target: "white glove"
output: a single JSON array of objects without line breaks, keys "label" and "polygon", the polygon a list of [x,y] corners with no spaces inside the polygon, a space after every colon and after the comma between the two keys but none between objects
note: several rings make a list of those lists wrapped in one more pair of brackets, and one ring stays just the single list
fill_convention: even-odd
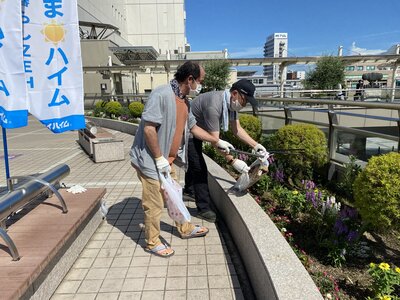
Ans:
[{"label": "white glove", "polygon": [[157,168],[160,173],[170,173],[171,171],[171,167],[168,161],[164,156],[161,156],[155,159],[156,165]]},{"label": "white glove", "polygon": [[267,151],[265,147],[260,144],[258,144],[255,146],[254,147],[252,151],[253,154],[258,154],[265,155],[263,154],[267,153]]},{"label": "white glove", "polygon": [[230,150],[234,150],[235,149],[233,145],[228,142],[227,142],[223,140],[219,139],[220,140],[216,143],[216,147],[219,148],[219,149],[227,154],[229,154]]},{"label": "white glove", "polygon": [[247,173],[250,169],[250,167],[243,161],[239,159],[235,159],[233,163],[232,164],[233,168],[240,173]]}]

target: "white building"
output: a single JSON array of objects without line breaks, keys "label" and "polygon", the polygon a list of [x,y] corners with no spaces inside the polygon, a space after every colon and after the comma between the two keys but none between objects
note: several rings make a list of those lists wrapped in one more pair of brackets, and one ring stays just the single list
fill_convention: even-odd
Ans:
[{"label": "white building", "polygon": [[[266,42],[264,46],[264,57],[288,57],[288,33],[273,33],[268,37]],[[264,75],[267,76],[268,81],[272,81],[276,83],[280,82],[281,78],[279,72],[279,65],[273,65],[271,66],[264,66]],[[282,73],[282,78],[286,80],[286,67]]]}]

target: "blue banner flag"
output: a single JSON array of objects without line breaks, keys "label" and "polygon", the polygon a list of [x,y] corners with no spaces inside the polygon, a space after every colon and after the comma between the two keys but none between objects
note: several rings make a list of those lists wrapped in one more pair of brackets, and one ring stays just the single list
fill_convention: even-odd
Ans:
[{"label": "blue banner flag", "polygon": [[77,0],[38,0],[34,1],[22,1],[22,19],[24,31],[23,40],[23,62],[25,74],[25,78],[28,94],[28,111],[37,118],[50,130],[55,133],[84,128],[85,127],[83,101],[83,75],[81,59],[80,41],[77,8]]},{"label": "blue banner flag", "polygon": [[21,9],[21,2],[14,0],[2,0],[0,3],[0,126],[4,128],[15,128],[22,127],[27,125],[28,113],[27,90],[25,80],[23,56],[23,47]]}]

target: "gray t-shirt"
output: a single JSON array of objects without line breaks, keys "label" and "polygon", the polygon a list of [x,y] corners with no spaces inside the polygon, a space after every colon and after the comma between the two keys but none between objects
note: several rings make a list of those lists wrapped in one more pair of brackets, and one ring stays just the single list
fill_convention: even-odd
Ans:
[{"label": "gray t-shirt", "polygon": [[[210,132],[220,131],[221,126],[223,118],[223,109],[224,95],[225,91],[214,91],[201,94],[194,99],[191,103],[191,108],[192,112],[196,119],[198,126],[207,131]],[[237,112],[233,111],[229,111],[229,104],[228,106],[229,120],[237,120],[238,116]],[[230,101],[227,102],[230,103]]]},{"label": "gray t-shirt", "polygon": [[[131,161],[144,175],[154,179],[158,179],[158,175],[155,164],[155,160],[146,143],[144,133],[144,126],[146,121],[158,124],[157,131],[159,145],[163,156],[167,158],[169,154],[176,127],[176,105],[175,94],[169,84],[158,87],[152,91],[146,103],[141,119],[132,147],[130,151]],[[196,125],[196,121],[193,115],[189,112],[184,133],[182,147],[178,152],[178,157],[185,168],[187,161],[187,145],[189,137],[189,132],[192,127]]]}]

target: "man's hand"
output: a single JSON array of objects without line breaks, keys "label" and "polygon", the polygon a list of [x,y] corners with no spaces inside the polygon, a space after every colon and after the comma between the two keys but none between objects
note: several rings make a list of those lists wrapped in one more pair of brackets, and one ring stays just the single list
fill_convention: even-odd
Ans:
[{"label": "man's hand", "polygon": [[171,171],[171,167],[168,161],[164,156],[161,156],[155,159],[157,170],[161,173],[170,173]]},{"label": "man's hand", "polygon": [[257,144],[257,145],[253,147],[252,153],[256,154],[260,154],[263,155],[267,153],[267,151],[265,147],[260,144]]},{"label": "man's hand", "polygon": [[240,173],[247,173],[250,169],[250,167],[243,161],[239,159],[235,159],[233,163],[232,164],[233,168]]},{"label": "man's hand", "polygon": [[218,149],[226,153],[227,154],[229,154],[230,150],[234,150],[235,149],[233,145],[228,142],[225,141],[220,139],[215,145]]}]

